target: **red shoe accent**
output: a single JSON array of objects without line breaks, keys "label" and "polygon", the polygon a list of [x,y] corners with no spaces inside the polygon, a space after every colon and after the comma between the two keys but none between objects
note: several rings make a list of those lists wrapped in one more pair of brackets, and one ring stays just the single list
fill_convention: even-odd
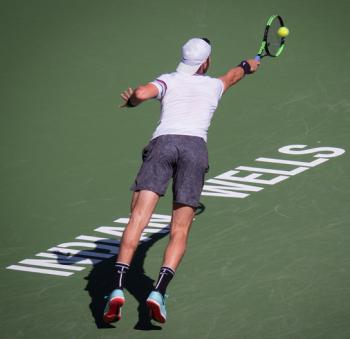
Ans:
[{"label": "red shoe accent", "polygon": [[164,323],[166,322],[166,318],[162,315],[160,309],[160,305],[154,301],[152,300],[147,300],[146,303],[147,305],[150,310],[150,315],[152,319],[160,323]]},{"label": "red shoe accent", "polygon": [[124,304],[125,303],[125,299],[118,297],[114,297],[116,298],[112,298],[109,302],[109,306],[108,311],[104,313],[103,318],[103,320],[107,323],[122,319],[121,318],[121,308]]}]

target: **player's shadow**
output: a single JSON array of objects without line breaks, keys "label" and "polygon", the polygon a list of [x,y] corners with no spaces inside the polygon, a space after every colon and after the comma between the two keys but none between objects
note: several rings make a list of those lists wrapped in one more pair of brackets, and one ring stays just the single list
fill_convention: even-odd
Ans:
[{"label": "player's shadow", "polygon": [[[149,240],[140,244],[136,251],[125,281],[125,289],[138,301],[138,320],[134,328],[140,330],[160,330],[161,327],[152,324],[146,304],[146,300],[153,288],[154,280],[146,275],[143,267],[147,252],[156,242],[166,236],[169,233],[162,231],[162,233],[156,233],[151,235]],[[87,290],[91,298],[91,301],[89,306],[97,328],[112,328],[118,323],[108,324],[103,321],[103,314],[106,303],[106,298],[115,287],[115,255],[111,258],[94,265],[89,275],[85,278],[88,282],[85,289]]]},{"label": "player's shadow", "polygon": [[[152,330],[161,330],[162,328],[151,323],[148,309],[146,305],[146,300],[153,288],[154,284],[154,280],[146,275],[144,269],[144,263],[148,250],[158,241],[164,237],[169,233],[169,229],[162,229],[160,232],[152,234],[147,241],[142,242],[138,247],[135,254],[126,278],[125,289],[138,301],[138,320],[134,327],[135,329],[147,331]],[[91,299],[89,306],[91,313],[94,318],[96,326],[100,329],[107,328],[114,328],[117,323],[108,324],[103,321],[103,314],[109,294],[115,287],[115,266],[116,256],[103,260],[93,265],[92,269],[86,278],[87,284],[85,288],[88,292]],[[69,258],[70,264],[79,263],[85,255],[77,253]],[[203,213],[205,209],[205,205],[201,204],[196,211],[196,215]],[[58,263],[67,264],[64,256],[59,255]],[[106,245],[105,243],[97,241],[96,244]]]}]

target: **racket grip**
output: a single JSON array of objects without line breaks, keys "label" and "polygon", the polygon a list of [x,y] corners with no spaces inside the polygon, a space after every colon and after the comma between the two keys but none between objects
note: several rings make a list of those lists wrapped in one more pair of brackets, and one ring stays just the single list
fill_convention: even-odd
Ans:
[{"label": "racket grip", "polygon": [[260,55],[257,55],[255,58],[256,61],[260,61],[261,59]]}]

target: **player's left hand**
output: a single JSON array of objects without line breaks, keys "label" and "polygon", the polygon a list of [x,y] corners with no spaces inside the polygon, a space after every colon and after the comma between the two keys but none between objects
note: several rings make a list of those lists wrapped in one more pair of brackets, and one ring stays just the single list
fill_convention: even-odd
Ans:
[{"label": "player's left hand", "polygon": [[127,90],[123,91],[120,95],[121,97],[124,101],[125,102],[118,107],[122,108],[127,107],[127,103],[129,99],[133,93],[134,92],[132,88],[129,87]]}]

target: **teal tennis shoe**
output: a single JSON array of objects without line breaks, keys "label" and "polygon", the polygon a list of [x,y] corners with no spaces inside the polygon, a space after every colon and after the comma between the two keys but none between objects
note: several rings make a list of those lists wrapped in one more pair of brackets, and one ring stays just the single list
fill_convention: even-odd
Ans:
[{"label": "teal tennis shoe", "polygon": [[125,299],[123,290],[119,289],[114,289],[111,293],[109,297],[104,311],[103,318],[106,323],[110,323],[121,319],[121,308],[124,304],[125,303]]},{"label": "teal tennis shoe", "polygon": [[160,323],[164,323],[166,322],[167,314],[166,309],[165,300],[168,296],[162,297],[164,296],[160,293],[156,291],[152,291],[147,300],[146,299],[146,303],[150,311],[150,315],[152,319]]}]

